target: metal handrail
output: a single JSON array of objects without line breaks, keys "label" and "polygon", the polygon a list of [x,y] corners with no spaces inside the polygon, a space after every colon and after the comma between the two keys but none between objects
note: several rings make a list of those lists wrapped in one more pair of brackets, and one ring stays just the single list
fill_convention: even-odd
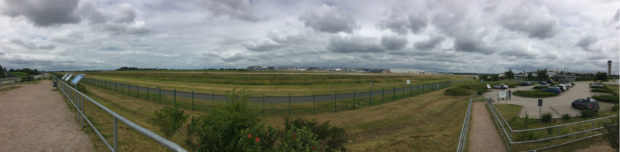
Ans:
[{"label": "metal handrail", "polygon": [[471,116],[472,102],[472,96],[470,96],[470,97],[466,114],[464,120],[459,140],[459,143],[457,147],[457,152],[461,152],[465,150],[465,147],[467,143],[468,138],[468,134],[470,123]]},{"label": "metal handrail", "polygon": [[[131,128],[140,133],[152,139],[171,150],[179,152],[186,152],[186,150],[177,144],[160,136],[157,134],[135,123],[127,119],[99,103],[93,99],[89,97],[83,93],[72,87],[63,81],[54,76],[53,78],[62,85],[58,85],[63,89],[60,89],[63,93],[71,102],[74,106],[82,118],[80,120],[84,119],[93,129],[99,136],[106,145],[110,150],[116,152],[118,147],[117,140],[117,121],[119,120],[124,123]],[[114,120],[114,141],[113,145],[110,145],[96,128],[85,115],[82,110],[83,109],[83,98],[89,101],[112,116],[113,116]],[[74,92],[79,95],[77,100],[80,100],[82,107],[81,109],[75,103],[71,96]],[[70,90],[72,92],[66,92]]]},{"label": "metal handrail", "polygon": [[618,115],[611,115],[609,116],[608,116],[592,119],[575,122],[574,122],[563,124],[551,126],[538,128],[526,129],[517,130],[513,130],[513,132],[522,132],[535,131],[547,129],[552,128],[562,127],[572,125],[583,123],[605,119],[609,118],[618,117]]}]

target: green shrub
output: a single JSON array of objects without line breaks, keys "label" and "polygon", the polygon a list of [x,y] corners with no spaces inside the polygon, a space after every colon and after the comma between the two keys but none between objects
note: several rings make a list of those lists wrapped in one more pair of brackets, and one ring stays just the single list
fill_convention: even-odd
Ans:
[{"label": "green shrub", "polygon": [[165,136],[169,138],[173,136],[177,131],[179,128],[183,126],[187,120],[188,116],[187,114],[184,114],[184,111],[177,108],[170,107],[166,107],[166,108],[161,109],[154,112],[155,113],[152,119],[151,120],[155,125],[159,127],[161,132],[164,133]]},{"label": "green shrub", "polygon": [[614,92],[606,88],[593,88],[592,87],[591,92],[598,92],[609,93]]},{"label": "green shrub", "polygon": [[547,86],[537,86],[533,87],[533,89],[546,89],[549,87]]},{"label": "green shrub", "polygon": [[528,97],[544,97],[557,96],[557,94],[552,92],[545,92],[534,90],[518,90],[512,93],[517,96]]},{"label": "green shrub", "polygon": [[344,144],[346,141],[344,137],[345,132],[343,128],[333,127],[329,127],[329,121],[320,124],[315,120],[309,121],[305,121],[299,117],[291,122],[287,116],[285,119],[285,126],[286,126],[285,130],[289,130],[293,128],[309,128],[313,133],[317,135],[317,138],[321,147],[325,147],[325,151],[346,151]]},{"label": "green shrub", "polygon": [[590,118],[596,116],[597,114],[596,112],[589,110],[581,110],[581,117],[584,118]]},{"label": "green shrub", "polygon": [[317,136],[309,129],[304,127],[302,128],[297,128],[291,125],[283,134],[281,138],[281,142],[276,146],[274,148],[275,151],[325,151],[319,144],[317,140]]},{"label": "green shrub", "polygon": [[551,123],[552,118],[552,114],[548,113],[544,113],[546,114],[543,114],[541,119],[540,120],[545,123]]},{"label": "green shrub", "polygon": [[619,100],[618,96],[606,95],[593,95],[592,98],[598,101],[608,102],[617,103],[619,102]]},{"label": "green shrub", "polygon": [[562,116],[562,120],[567,121],[571,120],[570,119],[570,118],[569,114],[563,114]]},{"label": "green shrub", "polygon": [[611,109],[613,111],[618,111],[619,108],[618,105],[614,105]]},{"label": "green shrub", "polygon": [[445,90],[444,94],[450,96],[465,96],[470,95],[472,94],[472,90],[466,89],[468,88],[456,87],[452,87],[454,88],[449,88]]}]

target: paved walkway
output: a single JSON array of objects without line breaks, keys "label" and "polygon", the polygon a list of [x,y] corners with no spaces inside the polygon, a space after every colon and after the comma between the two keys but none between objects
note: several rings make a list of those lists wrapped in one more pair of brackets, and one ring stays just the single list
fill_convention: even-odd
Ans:
[{"label": "paved walkway", "polygon": [[[591,93],[589,86],[589,82],[579,81],[581,82],[575,82],[576,85],[572,87],[567,91],[560,94],[559,96],[542,98],[543,102],[542,113],[551,113],[554,118],[560,118],[564,114],[568,114],[572,116],[580,116],[580,111],[576,109],[571,107],[571,103],[575,100],[579,98],[583,98],[590,97],[596,93]],[[539,108],[537,102],[538,98],[521,97],[513,95],[512,98],[513,99],[496,102],[496,104],[514,104],[523,106],[520,116],[523,117],[527,114],[531,117],[537,118],[539,115]],[[491,97],[497,101],[497,95],[498,89],[493,89],[483,95],[487,98]],[[611,109],[614,104],[599,101],[600,109],[602,111]],[[516,88],[507,89],[512,91],[519,90],[528,90],[533,88],[535,86],[531,86],[523,87],[520,86]]]},{"label": "paved walkway", "polygon": [[19,88],[0,93],[0,151],[94,151],[90,140],[84,132],[80,130],[80,126],[76,122],[76,117],[70,110],[60,94],[53,90],[52,83],[48,80],[44,80],[37,84],[29,85],[23,85]]},{"label": "paved walkway", "polygon": [[505,152],[506,150],[503,140],[497,131],[494,123],[491,118],[491,116],[485,104],[487,102],[474,102],[472,109],[472,116],[470,132],[469,140],[468,145],[468,150],[471,152]]}]

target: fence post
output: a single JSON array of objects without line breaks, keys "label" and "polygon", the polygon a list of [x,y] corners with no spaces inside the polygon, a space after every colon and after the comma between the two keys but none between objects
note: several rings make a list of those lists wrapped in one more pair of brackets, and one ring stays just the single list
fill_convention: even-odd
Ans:
[{"label": "fence post", "polygon": [[265,97],[263,92],[262,97],[262,110],[264,114],[265,112],[265,99],[264,101]]},{"label": "fence post", "polygon": [[212,103],[215,107],[215,102],[214,97],[215,95],[213,90],[212,93]]},{"label": "fence post", "polygon": [[413,96],[413,87],[414,86],[410,85],[410,97]]},{"label": "fence post", "polygon": [[405,92],[404,88],[405,88],[404,86],[401,88],[402,90],[401,89],[402,93],[403,98],[405,96]]},{"label": "fence post", "polygon": [[150,87],[147,86],[146,89],[147,87],[147,92],[146,99],[149,100],[150,100]]},{"label": "fence post", "polygon": [[[80,110],[83,114],[84,113],[83,108],[84,110],[84,105],[83,98],[80,94],[79,98],[80,104]],[[81,128],[84,128],[84,120],[83,120],[84,118],[80,116],[80,120]],[[79,112],[78,115],[81,115]]]},{"label": "fence post", "polygon": [[395,100],[395,94],[396,92],[395,87],[393,87],[393,100]]},{"label": "fence post", "polygon": [[117,127],[118,129],[117,124],[117,119],[118,118],[114,117],[113,124],[113,129],[114,127],[113,134],[113,151],[116,152],[118,151],[118,145],[117,140],[118,134]]},{"label": "fence post", "polygon": [[127,84],[126,83],[128,96],[132,96],[131,95],[130,92],[131,94],[130,86],[131,85]]},{"label": "fence post", "polygon": [[313,105],[312,108],[312,113],[316,112],[315,111],[315,94],[313,91],[312,98]]},{"label": "fence post", "polygon": [[192,92],[191,97],[192,95],[191,109],[194,110],[194,90],[192,90]]},{"label": "fence post", "polygon": [[139,98],[139,84],[136,84],[136,98]]},{"label": "fence post", "polygon": [[162,96],[161,87],[158,87],[159,91],[159,99],[161,105],[162,103]]},{"label": "fence post", "polygon": [[356,102],[356,90],[354,90],[353,97],[353,106],[354,110],[355,108],[356,104],[355,106]]},{"label": "fence post", "polygon": [[114,85],[114,91],[117,92],[117,82],[115,80]]},{"label": "fence post", "polygon": [[291,94],[289,91],[288,98],[288,104],[289,102],[288,107],[288,114],[291,115]]},{"label": "fence post", "polygon": [[369,105],[372,105],[372,97],[373,93],[372,90],[372,86],[370,89],[369,95],[370,93],[369,100]]},{"label": "fence post", "polygon": [[385,103],[385,98],[384,100],[385,94],[385,90],[383,86],[382,88],[382,103]]},{"label": "fence post", "polygon": [[176,106],[176,88],[173,88],[173,92],[174,96],[173,101],[173,105]]},{"label": "fence post", "polygon": [[336,91],[334,91],[334,111],[335,113],[337,109],[336,106]]}]

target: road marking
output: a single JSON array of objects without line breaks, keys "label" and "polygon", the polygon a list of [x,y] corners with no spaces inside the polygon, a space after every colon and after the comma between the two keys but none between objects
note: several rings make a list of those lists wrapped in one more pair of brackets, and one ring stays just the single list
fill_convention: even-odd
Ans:
[{"label": "road marking", "polygon": [[552,107],[549,107],[555,114],[560,115],[560,113]]}]

